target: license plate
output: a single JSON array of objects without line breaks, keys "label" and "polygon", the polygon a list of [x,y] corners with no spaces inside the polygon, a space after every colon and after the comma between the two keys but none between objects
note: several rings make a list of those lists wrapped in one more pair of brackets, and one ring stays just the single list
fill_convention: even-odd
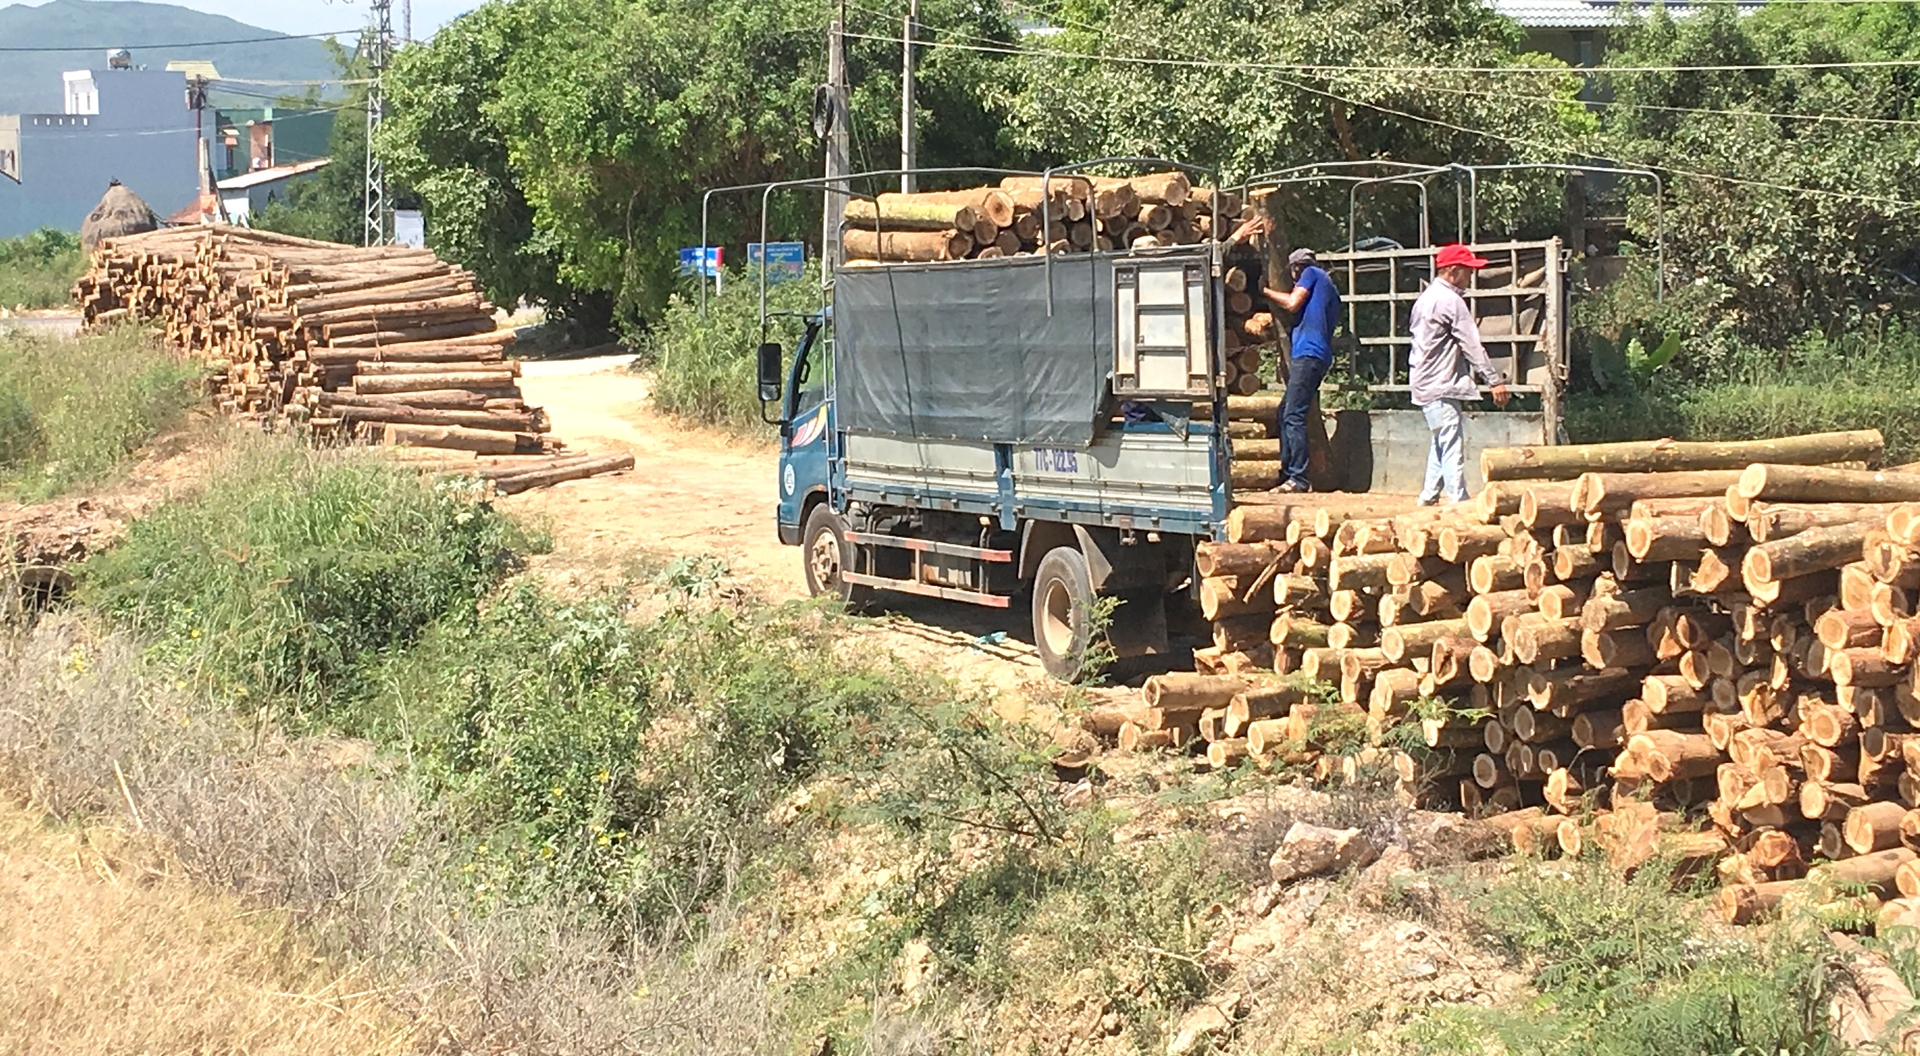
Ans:
[{"label": "license plate", "polygon": [[1079,473],[1078,462],[1078,452],[1066,449],[1036,448],[1034,451],[1037,470],[1041,472],[1075,474]]}]

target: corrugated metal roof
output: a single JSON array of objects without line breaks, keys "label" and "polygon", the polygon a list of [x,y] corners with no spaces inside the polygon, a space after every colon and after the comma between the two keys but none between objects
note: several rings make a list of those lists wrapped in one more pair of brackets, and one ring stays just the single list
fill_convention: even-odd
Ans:
[{"label": "corrugated metal roof", "polygon": [[[1489,0],[1490,7],[1498,13],[1513,19],[1524,28],[1597,29],[1617,25],[1625,13],[1646,13],[1656,5],[1639,0]],[[1668,14],[1674,17],[1686,17],[1705,6],[1671,1],[1665,5]],[[1757,2],[1740,2],[1737,6],[1744,12],[1756,10],[1762,5]]]},{"label": "corrugated metal roof", "polygon": [[322,158],[291,165],[276,166],[251,172],[219,181],[217,185],[220,190],[242,190],[263,184],[284,180],[316,170],[329,164],[330,159]]}]

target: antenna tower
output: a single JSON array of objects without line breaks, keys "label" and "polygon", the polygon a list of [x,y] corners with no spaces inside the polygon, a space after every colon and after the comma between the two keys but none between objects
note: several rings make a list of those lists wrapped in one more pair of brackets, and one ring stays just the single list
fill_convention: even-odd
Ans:
[{"label": "antenna tower", "polygon": [[370,0],[370,25],[362,42],[371,70],[371,80],[367,87],[366,104],[367,137],[364,244],[368,246],[384,245],[391,242],[384,165],[374,151],[375,136],[382,122],[384,107],[383,79],[391,56],[393,42],[391,0]]}]

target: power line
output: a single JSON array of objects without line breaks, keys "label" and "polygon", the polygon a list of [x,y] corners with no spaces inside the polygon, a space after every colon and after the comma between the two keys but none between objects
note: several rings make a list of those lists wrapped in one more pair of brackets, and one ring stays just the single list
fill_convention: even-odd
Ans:
[{"label": "power line", "polygon": [[238,39],[168,43],[117,43],[102,45],[72,46],[0,46],[0,53],[52,53],[106,51],[124,48],[130,50],[160,50],[210,47],[344,36],[359,32],[352,30],[340,32],[297,34],[279,34],[274,36]]},{"label": "power line", "polygon": [[[966,44],[953,41],[925,40],[916,42],[921,46],[1010,55],[1140,65],[1233,70],[1259,70],[1305,74],[1465,73],[1477,74],[1578,75],[1587,76],[1629,73],[1732,72],[1920,67],[1920,58],[1816,63],[1741,64],[1685,66],[1581,67],[1550,68],[1519,66],[1388,66],[1296,64],[1150,57],[1063,51],[999,44]],[[894,44],[904,44],[902,37],[848,32],[846,37]]]},{"label": "power line", "polygon": [[353,86],[373,83],[371,78],[337,78],[325,79],[279,80],[219,77],[209,79],[208,84],[215,85],[239,84],[255,86],[280,87],[327,86],[332,85]]},{"label": "power line", "polygon": [[[1559,153],[1571,152],[1570,146],[1544,143],[1431,118],[1356,99],[1283,78],[1282,82],[1300,91],[1409,120],[1519,146]],[[1640,162],[1679,176],[1730,184],[1889,206],[1901,209],[1920,208],[1920,202],[1787,184],[1714,173],[1698,172]],[[1168,60],[1142,60],[1158,65],[1174,64],[1204,68],[1370,72],[1396,70],[1427,72],[1479,72],[1491,68],[1307,66],[1252,63],[1222,63],[1209,60]],[[928,47],[948,46],[978,51],[1000,51],[1008,54],[1082,61],[1132,62],[1135,58],[1103,54],[1095,55],[1028,48],[974,47],[939,41],[926,41]],[[1920,60],[1898,60],[1900,65],[1920,65]],[[1562,70],[1531,70],[1527,72],[1558,73]],[[889,38],[847,34],[885,41]],[[1493,98],[1503,97],[1494,93],[1483,93]],[[1793,68],[1785,65],[1763,68]],[[902,43],[897,37],[891,43]]]},{"label": "power line", "polygon": [[[1696,172],[1661,164],[1635,162],[1643,167],[1659,169],[1675,175],[1729,184],[1890,206],[1901,209],[1920,208],[1920,202],[1795,185],[1715,173]],[[1294,88],[1338,101],[1415,121],[1516,145],[1555,152],[1566,152],[1567,148],[1418,115],[1377,104],[1353,99],[1292,81]]]},{"label": "power line", "polygon": [[1746,110],[1666,106],[1608,100],[1590,100],[1541,95],[1528,95],[1428,84],[1406,86],[1411,90],[1496,99],[1510,99],[1559,104],[1729,117],[1754,117],[1771,119],[1897,127],[1920,127],[1920,120]]}]

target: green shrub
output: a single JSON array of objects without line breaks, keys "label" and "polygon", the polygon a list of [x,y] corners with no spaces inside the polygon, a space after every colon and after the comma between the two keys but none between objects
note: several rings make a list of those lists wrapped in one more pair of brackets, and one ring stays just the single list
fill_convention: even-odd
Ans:
[{"label": "green shrub", "polygon": [[76,235],[49,228],[11,239],[0,239],[0,308],[31,309],[58,307],[69,303],[71,286],[85,268],[85,257]]},{"label": "green shrub", "polygon": [[410,471],[366,457],[305,451],[288,443],[263,441],[243,448],[215,470],[206,491],[136,522],[124,544],[88,560],[81,568],[84,598],[150,637],[159,653],[221,694],[286,702],[325,713],[381,652],[411,643],[430,623],[452,612],[467,611],[509,571],[514,549],[529,541],[513,523],[472,498],[469,485],[453,482],[427,487]]},{"label": "green shrub", "polygon": [[1666,1056],[1679,1052],[1736,1056],[1813,1056],[1834,1051],[1824,1026],[1827,945],[1813,922],[1790,921],[1765,933],[1709,935],[1702,930],[1696,890],[1655,861],[1626,880],[1600,862],[1525,863],[1471,899],[1481,926],[1519,962],[1533,971],[1540,998],[1524,1006],[1493,1009],[1458,1007],[1434,1014],[1414,1027],[1424,1051],[1474,1053],[1501,1051],[1573,1056]]},{"label": "green shrub", "polygon": [[71,340],[0,330],[0,485],[30,500],[51,497],[79,483],[97,479],[162,430],[175,423],[194,400],[198,369],[174,356],[141,331],[125,328],[108,334]]},{"label": "green shrub", "polygon": [[517,584],[470,619],[443,617],[411,649],[393,652],[365,682],[376,689],[334,719],[414,760],[487,844],[499,868],[484,880],[501,898],[537,898],[556,885],[583,892],[648,927],[671,927],[696,914],[731,883],[754,880],[790,846],[768,813],[801,782],[828,773],[856,776],[861,796],[830,808],[918,833],[947,832],[963,816],[1005,826],[1036,823],[1004,789],[1036,781],[1025,802],[1051,819],[1055,809],[1038,784],[1051,778],[1042,756],[973,721],[945,688],[908,672],[846,660],[833,653],[839,623],[806,607],[713,607],[701,597],[717,570],[682,561],[664,575],[665,609],[642,615],[616,592],[565,602],[528,583]]},{"label": "green shrub", "polygon": [[[653,400],[659,409],[697,421],[741,429],[763,429],[756,389],[756,350],[761,341],[758,274],[737,270],[728,272],[720,294],[709,291],[704,315],[697,292],[675,294],[659,324],[649,336],[640,363],[653,371]],[[803,279],[768,287],[768,312],[813,313],[821,308],[818,266],[810,265]],[[765,340],[782,342],[791,358],[803,328],[802,320],[792,314],[771,318]]]}]

